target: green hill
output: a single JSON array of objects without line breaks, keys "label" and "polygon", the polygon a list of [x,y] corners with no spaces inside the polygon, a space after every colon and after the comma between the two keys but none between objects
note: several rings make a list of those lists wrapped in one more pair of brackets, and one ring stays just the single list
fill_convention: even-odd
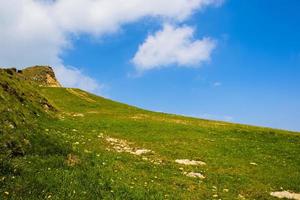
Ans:
[{"label": "green hill", "polygon": [[[46,81],[43,69],[50,70],[47,68],[39,67],[21,71],[0,69],[0,199],[144,199],[277,199],[269,194],[278,191],[300,192],[300,133],[199,119],[148,111],[99,97],[78,89],[54,87]],[[54,74],[50,77],[56,81]]]}]

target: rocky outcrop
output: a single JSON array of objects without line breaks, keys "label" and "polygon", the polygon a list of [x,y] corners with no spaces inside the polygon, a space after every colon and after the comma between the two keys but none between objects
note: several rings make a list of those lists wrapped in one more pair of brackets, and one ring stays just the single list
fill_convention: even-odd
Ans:
[{"label": "rocky outcrop", "polygon": [[19,70],[18,73],[21,73],[25,78],[30,80],[36,83],[40,86],[45,87],[61,87],[61,85],[56,78],[55,74],[52,68],[48,66],[32,66],[34,67],[29,67],[22,70]]}]

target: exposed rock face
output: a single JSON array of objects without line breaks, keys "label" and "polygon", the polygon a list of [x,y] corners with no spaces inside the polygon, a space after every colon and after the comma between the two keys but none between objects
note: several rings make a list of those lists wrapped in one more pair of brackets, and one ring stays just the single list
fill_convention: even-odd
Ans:
[{"label": "exposed rock face", "polygon": [[48,87],[61,87],[61,85],[57,80],[55,76],[54,72],[52,68],[48,66],[32,66],[34,67],[29,67],[20,71],[17,72],[23,74],[23,76],[32,81],[35,82],[41,86]]}]

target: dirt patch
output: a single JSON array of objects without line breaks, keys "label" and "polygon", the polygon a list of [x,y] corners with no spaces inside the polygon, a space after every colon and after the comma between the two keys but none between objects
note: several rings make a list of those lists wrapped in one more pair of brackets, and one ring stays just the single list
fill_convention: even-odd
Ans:
[{"label": "dirt patch", "polygon": [[178,159],[174,161],[176,162],[176,163],[184,165],[206,165],[206,163],[201,161],[198,161],[186,159]]},{"label": "dirt patch", "polygon": [[79,160],[78,156],[72,154],[68,154],[67,157],[66,161],[65,161],[67,165],[72,167],[80,163],[80,158]]},{"label": "dirt patch", "polygon": [[274,197],[280,198],[281,199],[285,199],[283,198],[289,199],[300,200],[300,193],[295,193],[287,191],[279,191],[277,192],[271,192],[270,195]]},{"label": "dirt patch", "polygon": [[183,172],[183,174],[189,177],[196,178],[205,179],[205,176],[200,173],[192,172],[187,173],[189,172]]}]

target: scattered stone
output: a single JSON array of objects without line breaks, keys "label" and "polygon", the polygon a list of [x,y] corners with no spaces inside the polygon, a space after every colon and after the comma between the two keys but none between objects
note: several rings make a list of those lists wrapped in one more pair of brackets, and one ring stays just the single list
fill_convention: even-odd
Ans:
[{"label": "scattered stone", "polygon": [[148,158],[146,157],[142,157],[143,160],[148,161]]},{"label": "scattered stone", "polygon": [[186,173],[188,172],[184,172],[183,174],[189,177],[196,178],[205,179],[205,175],[204,177],[201,173],[192,172]]},{"label": "scattered stone", "polygon": [[91,151],[90,151],[86,149],[85,148],[84,153],[91,153]]},{"label": "scattered stone", "polygon": [[154,163],[152,164],[159,165],[163,163],[160,161],[155,161],[151,163]]},{"label": "scattered stone", "polygon": [[14,129],[16,127],[12,124],[9,124],[9,128]]},{"label": "scattered stone", "polygon": [[254,162],[251,162],[250,165],[257,166],[258,164]]},{"label": "scattered stone", "polygon": [[43,105],[44,110],[49,110],[49,106],[46,104]]},{"label": "scattered stone", "polygon": [[124,152],[139,156],[152,152],[151,150],[145,149],[138,149],[131,147],[129,143],[127,141],[119,139],[108,137],[106,137],[106,141],[110,143],[115,151],[120,152]]},{"label": "scattered stone", "polygon": [[229,189],[223,189],[223,192],[229,192]]},{"label": "scattered stone", "polygon": [[238,197],[238,199],[242,200],[246,199],[243,195],[239,194]]},{"label": "scattered stone", "polygon": [[215,194],[214,193],[213,198],[217,198],[218,196],[219,195]]},{"label": "scattered stone", "polygon": [[186,165],[206,165],[206,163],[205,162],[192,160],[186,159],[178,159],[174,161],[177,162],[175,163]]},{"label": "scattered stone", "polygon": [[280,191],[276,192],[271,192],[270,195],[274,197],[276,197],[282,199],[284,198],[289,199],[300,200],[300,193],[296,193],[287,191]]},{"label": "scattered stone", "polygon": [[155,164],[156,165],[160,165],[164,162],[160,159],[149,159],[151,163]]},{"label": "scattered stone", "polygon": [[9,192],[5,191],[7,192],[4,192],[5,195],[9,195]]},{"label": "scattered stone", "polygon": [[131,153],[135,155],[140,155],[150,153],[151,151],[152,150],[144,149],[139,149],[134,152]]},{"label": "scattered stone", "polygon": [[[151,153],[153,154],[154,153],[152,150],[134,147],[132,147],[132,143],[130,143],[125,140],[109,137],[105,137],[105,139],[111,146],[111,148],[106,148],[107,151],[115,151],[121,153],[123,152],[138,156],[142,156],[142,160],[148,161],[156,165],[160,165],[164,162],[162,160],[158,158],[147,157],[145,156]],[[102,134],[101,137],[103,137]]]}]

